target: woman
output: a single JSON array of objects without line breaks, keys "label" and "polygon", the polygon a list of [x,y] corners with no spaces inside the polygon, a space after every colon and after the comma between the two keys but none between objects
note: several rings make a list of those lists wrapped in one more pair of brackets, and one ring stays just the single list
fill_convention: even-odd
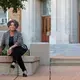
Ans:
[{"label": "woman", "polygon": [[25,67],[24,63],[21,56],[26,52],[26,50],[24,46],[22,35],[21,33],[17,31],[17,29],[19,25],[19,23],[15,20],[10,20],[7,24],[7,25],[9,29],[8,31],[4,33],[2,40],[0,50],[0,54],[5,47],[8,48],[7,53],[8,55],[12,56],[13,60],[11,66],[11,68],[15,68],[15,63],[17,62],[21,69],[22,69],[23,73],[23,77],[27,77],[27,71]]}]

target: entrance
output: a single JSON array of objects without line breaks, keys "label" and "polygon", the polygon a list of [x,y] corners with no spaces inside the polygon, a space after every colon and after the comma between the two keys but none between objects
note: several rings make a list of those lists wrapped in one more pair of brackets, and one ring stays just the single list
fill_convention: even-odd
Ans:
[{"label": "entrance", "polygon": [[51,29],[51,16],[42,16],[42,42],[49,42],[49,38]]}]

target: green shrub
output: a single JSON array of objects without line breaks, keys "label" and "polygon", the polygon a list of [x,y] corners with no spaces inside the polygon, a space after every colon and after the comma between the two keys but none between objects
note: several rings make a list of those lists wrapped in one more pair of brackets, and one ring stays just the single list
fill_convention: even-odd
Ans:
[{"label": "green shrub", "polygon": [[2,56],[7,56],[7,52],[8,48],[5,48],[2,52]]}]

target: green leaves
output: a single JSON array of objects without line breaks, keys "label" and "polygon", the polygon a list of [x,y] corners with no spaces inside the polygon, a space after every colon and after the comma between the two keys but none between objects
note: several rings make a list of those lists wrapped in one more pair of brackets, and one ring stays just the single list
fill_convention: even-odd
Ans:
[{"label": "green leaves", "polygon": [[7,52],[8,48],[4,48],[4,50],[2,52],[2,56],[7,56]]},{"label": "green leaves", "polygon": [[13,8],[13,12],[17,12],[17,9],[21,8],[24,9],[24,7],[22,3],[23,2],[28,0],[0,0],[0,5],[4,11],[5,12],[8,10],[6,9]]}]

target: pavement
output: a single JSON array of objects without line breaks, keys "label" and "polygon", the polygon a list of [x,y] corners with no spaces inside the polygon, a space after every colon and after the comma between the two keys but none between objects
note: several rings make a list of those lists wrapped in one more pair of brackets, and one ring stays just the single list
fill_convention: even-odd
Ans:
[{"label": "pavement", "polygon": [[[51,67],[51,80],[80,80],[80,66],[53,66]],[[41,66],[35,74],[31,76],[28,76],[28,77],[22,77],[22,76],[20,76],[16,78],[16,76],[9,76],[9,75],[8,76],[2,75],[0,76],[0,80],[49,80],[50,77],[49,77],[49,67],[48,66]],[[15,78],[16,78],[16,79]]]}]

